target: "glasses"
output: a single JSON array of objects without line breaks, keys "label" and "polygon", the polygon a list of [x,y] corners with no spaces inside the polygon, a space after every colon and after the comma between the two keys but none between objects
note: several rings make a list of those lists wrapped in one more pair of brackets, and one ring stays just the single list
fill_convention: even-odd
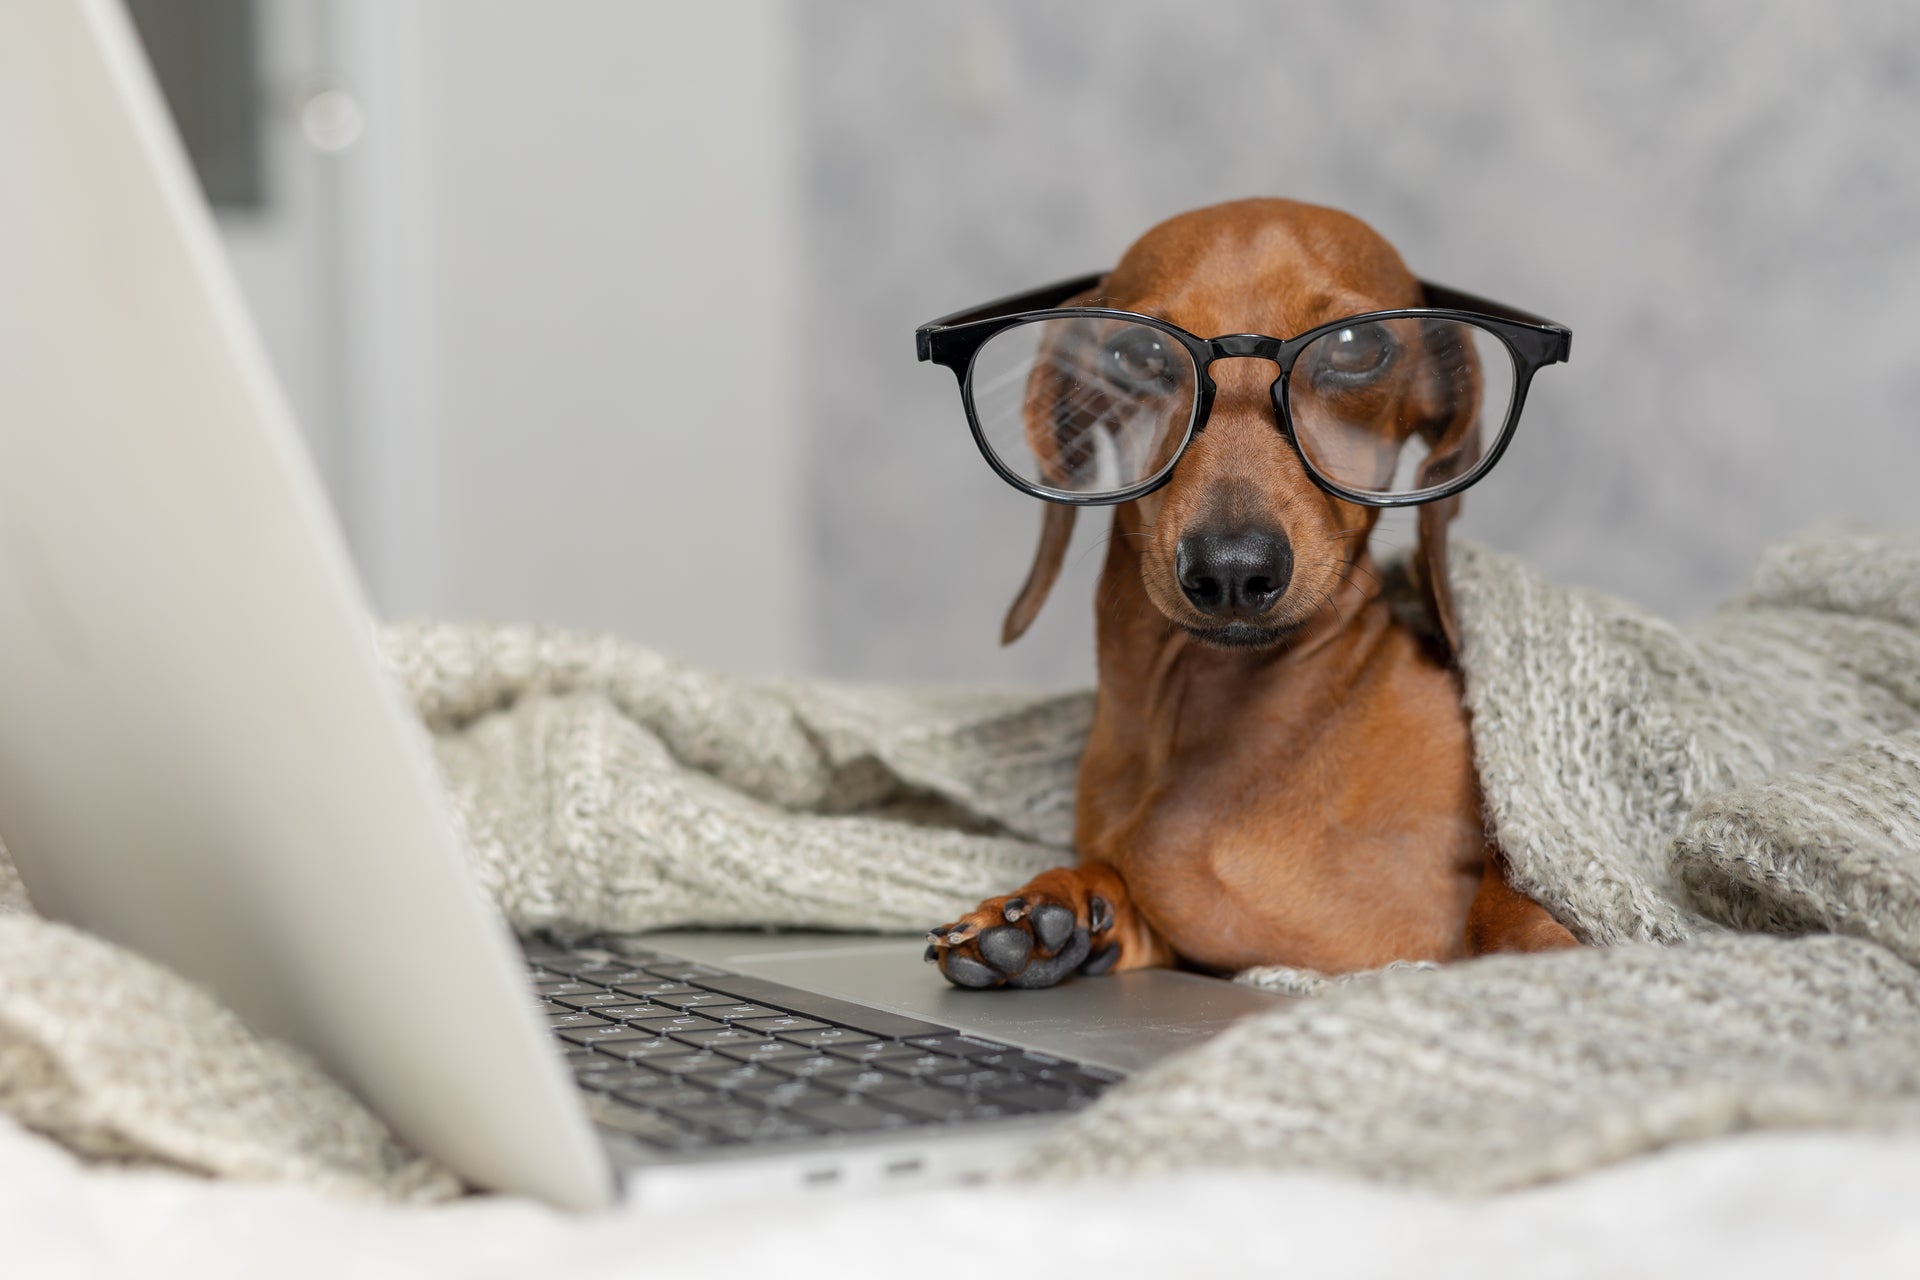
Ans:
[{"label": "glasses", "polygon": [[1136,500],[1165,484],[1189,443],[1206,426],[1216,389],[1209,370],[1218,359],[1261,358],[1279,366],[1269,393],[1281,428],[1314,482],[1338,498],[1373,507],[1429,503],[1461,492],[1490,471],[1511,439],[1536,370],[1569,358],[1571,330],[1535,316],[1422,281],[1428,307],[1370,312],[1336,320],[1286,340],[1252,333],[1204,339],[1157,317],[1112,308],[1059,305],[1101,283],[1102,275],[1088,275],[963,311],[922,326],[916,334],[919,357],[955,371],[973,436],[989,464],[1009,484],[1040,499],[1080,506]]}]

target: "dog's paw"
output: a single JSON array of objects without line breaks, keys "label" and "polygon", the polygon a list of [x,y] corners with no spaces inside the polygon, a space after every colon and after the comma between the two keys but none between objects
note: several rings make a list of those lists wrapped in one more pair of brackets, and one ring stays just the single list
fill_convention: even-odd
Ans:
[{"label": "dog's paw", "polygon": [[1093,975],[1110,971],[1121,956],[1121,943],[1112,935],[1116,915],[1111,901],[1097,893],[1040,892],[1033,885],[1019,894],[992,899],[956,922],[929,932],[925,960],[938,964],[944,976],[956,986],[975,989],[996,987],[1033,988],[1053,986],[1074,973]]}]

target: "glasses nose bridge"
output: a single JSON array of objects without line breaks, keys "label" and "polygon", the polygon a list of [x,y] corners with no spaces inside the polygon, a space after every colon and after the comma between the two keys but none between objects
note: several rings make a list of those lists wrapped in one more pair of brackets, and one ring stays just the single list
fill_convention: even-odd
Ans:
[{"label": "glasses nose bridge", "polygon": [[1282,344],[1280,339],[1260,334],[1240,333],[1220,336],[1207,341],[1210,365],[1217,360],[1243,358],[1260,359],[1279,364]]},{"label": "glasses nose bridge", "polygon": [[1206,411],[1196,425],[1196,431],[1204,429],[1210,417],[1215,384],[1211,371],[1213,364],[1222,360],[1252,359],[1271,363],[1274,367],[1274,381],[1269,389],[1278,425],[1283,434],[1289,431],[1278,402],[1277,386],[1284,373],[1281,357],[1283,344],[1281,339],[1259,334],[1243,333],[1224,335],[1206,341],[1208,356],[1205,373],[1207,388],[1204,398]]}]

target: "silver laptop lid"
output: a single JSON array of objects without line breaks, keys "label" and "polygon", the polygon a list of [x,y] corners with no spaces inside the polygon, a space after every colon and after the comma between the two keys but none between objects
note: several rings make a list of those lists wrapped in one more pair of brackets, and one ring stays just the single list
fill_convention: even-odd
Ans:
[{"label": "silver laptop lid", "polygon": [[480,893],[452,840],[424,738],[381,671],[346,553],[228,274],[207,215],[124,14],[113,0],[10,0],[0,6],[0,828],[39,909],[148,955],[209,987],[255,1026],[303,1045],[414,1144],[477,1183],[584,1209],[606,1203],[613,1187],[604,1155],[531,1007],[510,937]]}]

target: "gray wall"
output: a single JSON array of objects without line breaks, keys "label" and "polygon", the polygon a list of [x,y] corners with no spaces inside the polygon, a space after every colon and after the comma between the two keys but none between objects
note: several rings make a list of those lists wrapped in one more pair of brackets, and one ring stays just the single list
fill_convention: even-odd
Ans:
[{"label": "gray wall", "polygon": [[912,360],[915,324],[959,306],[1107,263],[1149,224],[1180,210],[1244,194],[1281,194],[1337,205],[1372,221],[1422,274],[1558,318],[1576,331],[1573,363],[1543,373],[1512,451],[1468,501],[1464,532],[1539,561],[1559,580],[1595,584],[1674,614],[1697,613],[1730,591],[1761,544],[1826,516],[1914,529],[1920,452],[1920,6],[1854,4],[1261,3],[1257,1],[904,4],[817,0],[799,8],[811,478],[814,666],[869,678],[1055,681],[1089,676],[1090,596],[1105,519],[1084,520],[1069,573],[1035,631],[1011,651],[996,650],[997,620],[1024,572],[1039,511],[992,476],[973,450],[949,375]]},{"label": "gray wall", "polygon": [[[523,619],[610,631],[720,667],[781,671],[805,669],[810,652],[803,406],[793,378],[799,262],[794,9],[783,0],[732,0],[723,6],[616,0],[260,0],[260,121],[269,159],[264,207],[227,212],[221,222],[230,257],[302,422],[376,608],[387,614]],[[324,147],[308,124],[319,96],[347,97],[365,127]],[[231,0],[164,0],[215,22]]]}]

